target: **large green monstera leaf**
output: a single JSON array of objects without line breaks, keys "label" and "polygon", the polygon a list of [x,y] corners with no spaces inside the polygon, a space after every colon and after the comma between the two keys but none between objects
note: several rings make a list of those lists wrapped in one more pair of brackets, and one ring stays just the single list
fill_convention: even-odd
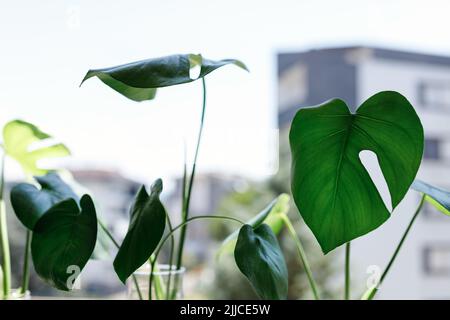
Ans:
[{"label": "large green monstera leaf", "polygon": [[359,156],[361,151],[368,150],[375,153],[390,193],[392,208],[396,207],[403,198],[414,179],[420,164],[423,152],[423,127],[414,109],[407,99],[397,92],[385,91],[374,95],[367,100],[352,115],[344,101],[337,99],[331,100],[316,107],[302,109],[298,111],[292,122],[289,136],[292,158],[291,186],[294,200],[304,220],[316,237],[325,254],[337,247],[377,228],[389,218],[390,214],[370,176],[361,161]]},{"label": "large green monstera leaf", "polygon": [[130,222],[128,231],[114,261],[114,268],[120,280],[125,283],[128,277],[146,262],[150,257],[159,243],[164,233],[167,215],[164,207],[159,198],[161,192],[163,187],[161,178],[152,184],[150,196],[146,191],[145,186],[142,186],[137,195],[131,208]]},{"label": "large green monstera leaf", "polygon": [[[246,67],[240,60],[228,59],[217,61],[206,59],[200,55],[192,54],[180,54],[144,60],[108,68],[89,70],[81,83],[92,77],[98,77],[102,82],[131,100],[138,101],[150,100],[154,98],[158,88],[192,82],[205,76],[216,69],[228,64],[233,64],[247,71]],[[191,78],[190,71],[196,67],[200,67],[199,77]]]},{"label": "large green monstera leaf", "polygon": [[39,176],[45,174],[49,171],[37,165],[39,160],[52,158],[69,156],[70,152],[64,144],[59,143],[47,144],[41,147],[38,143],[42,141],[48,141],[51,137],[50,135],[40,130],[39,128],[32,124],[21,120],[14,120],[6,124],[3,129],[3,142],[5,153],[16,160],[22,167],[26,174]]}]

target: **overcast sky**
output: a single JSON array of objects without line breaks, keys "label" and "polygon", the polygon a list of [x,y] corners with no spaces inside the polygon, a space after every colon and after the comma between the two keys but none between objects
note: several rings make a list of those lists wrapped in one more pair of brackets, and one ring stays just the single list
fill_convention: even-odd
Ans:
[{"label": "overcast sky", "polygon": [[[208,101],[204,141],[200,155],[199,168],[204,171],[243,174],[255,177],[263,177],[273,172],[276,122],[276,53],[282,51],[304,50],[320,47],[365,44],[450,55],[450,1],[349,0],[345,1],[299,0],[287,1],[236,0],[218,1],[213,0],[115,1],[14,0],[1,2],[0,10],[0,120],[2,124],[11,119],[20,118],[32,122],[66,143],[73,153],[69,166],[117,170],[143,181],[176,176],[181,172],[183,159],[183,140],[187,141],[189,155],[193,153],[201,105],[201,82],[159,90],[156,101],[135,103],[122,97],[96,80],[90,80],[79,89],[79,83],[88,69],[111,66],[142,59],[176,53],[200,53],[211,59],[238,58],[248,64],[251,74],[229,65],[207,77]],[[10,163],[9,177],[19,171]]]}]

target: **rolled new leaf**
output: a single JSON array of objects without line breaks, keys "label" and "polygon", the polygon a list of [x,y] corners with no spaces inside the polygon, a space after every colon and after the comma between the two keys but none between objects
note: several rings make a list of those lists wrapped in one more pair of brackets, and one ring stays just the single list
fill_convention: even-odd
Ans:
[{"label": "rolled new leaf", "polygon": [[40,130],[39,128],[32,124],[21,120],[15,120],[7,123],[3,129],[3,141],[5,153],[14,159],[19,163],[26,174],[39,176],[38,175],[45,175],[50,170],[38,166],[38,161],[45,159],[69,156],[70,152],[68,148],[64,144],[60,143],[47,144],[41,147],[38,143],[42,141],[48,141],[51,137],[50,135]]},{"label": "rolled new leaf", "polygon": [[79,198],[67,184],[61,179],[57,173],[51,173],[40,177],[35,177],[36,181],[41,185],[41,189],[38,189],[35,185],[27,183],[21,183],[13,187],[10,194],[11,203],[14,211],[17,217],[26,228],[33,230],[37,222],[44,214],[48,210],[54,205],[62,200],[73,199],[78,202]]},{"label": "rolled new leaf", "polygon": [[424,138],[422,125],[412,105],[401,94],[391,91],[384,91],[376,94],[364,102],[355,113],[351,113],[343,100],[334,99],[315,107],[299,109],[292,122],[289,137],[292,156],[292,173],[291,188],[294,200],[305,222],[313,232],[324,253],[367,233],[379,227],[390,217],[390,212],[386,207],[376,187],[359,157],[361,151],[370,150],[376,154],[391,197],[392,208],[396,207],[403,198],[414,180],[422,158]]},{"label": "rolled new leaf", "polygon": [[[233,64],[245,70],[249,70],[241,61],[234,59],[228,59],[216,61],[203,58],[201,55],[191,54],[180,54],[144,60],[108,68],[89,70],[81,83],[92,77],[97,77],[108,86],[131,100],[138,101],[150,100],[154,98],[158,88],[192,82],[205,76],[216,69],[228,64]],[[200,72],[197,78],[191,78],[190,71],[195,67],[200,67]]]},{"label": "rolled new leaf", "polygon": [[[275,234],[279,233],[283,225],[283,220],[282,215],[287,214],[289,207],[289,203],[290,197],[286,194],[281,194],[259,213],[255,216],[246,222],[246,224],[250,225],[255,229],[263,223],[265,223],[270,226],[272,230]],[[233,253],[237,241],[239,230],[236,230],[227,237],[222,243],[217,253],[216,257],[219,258],[223,255],[229,253]]]},{"label": "rolled new leaf", "polygon": [[262,299],[271,300],[279,300],[287,298],[288,286],[288,276],[287,267],[276,237],[268,225],[263,224],[254,229],[251,225],[244,225],[240,230],[234,253],[236,263],[241,272],[246,276],[256,292]]},{"label": "rolled new leaf", "polygon": [[114,268],[120,280],[125,283],[128,277],[132,274],[148,260],[158,245],[164,233],[166,218],[166,211],[159,198],[161,192],[163,187],[161,179],[157,179],[151,187],[151,192],[149,196],[144,186],[141,187],[136,196],[133,204],[131,208],[129,228],[124,240],[118,252],[114,261]]},{"label": "rolled new leaf", "polygon": [[425,199],[437,209],[441,212],[450,217],[450,192],[443,189],[438,188],[419,180],[415,180],[411,187],[413,189],[426,195]]},{"label": "rolled new leaf", "polygon": [[31,252],[35,269],[39,276],[51,285],[61,290],[67,291],[71,290],[76,278],[83,269],[93,252],[96,243],[97,233],[97,219],[94,204],[90,196],[84,195],[80,201],[80,208],[74,199],[69,199],[61,201],[50,209],[39,219],[34,228],[31,246]]}]

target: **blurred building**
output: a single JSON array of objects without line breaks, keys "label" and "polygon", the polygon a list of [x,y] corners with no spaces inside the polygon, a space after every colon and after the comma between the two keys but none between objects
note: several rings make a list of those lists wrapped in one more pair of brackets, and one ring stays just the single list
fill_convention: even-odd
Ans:
[{"label": "blurred building", "polygon": [[[287,143],[287,130],[296,111],[303,106],[312,106],[333,98],[340,98],[346,101],[352,111],[365,100],[377,92],[385,90],[394,90],[403,94],[414,106],[422,121],[425,132],[425,149],[423,162],[418,174],[418,178],[446,189],[450,190],[450,88],[450,57],[369,47],[342,47],[291,53],[282,53],[278,55],[278,117],[282,143]],[[427,204],[410,233],[378,296],[382,299],[450,299],[450,218],[443,215]],[[371,266],[378,266],[383,270],[406,227],[421,197],[416,192],[410,191],[385,224],[369,234],[352,242],[352,266],[354,273],[353,283],[359,283],[360,292],[364,291],[366,281],[373,272]],[[384,197],[387,190],[379,190]]]}]

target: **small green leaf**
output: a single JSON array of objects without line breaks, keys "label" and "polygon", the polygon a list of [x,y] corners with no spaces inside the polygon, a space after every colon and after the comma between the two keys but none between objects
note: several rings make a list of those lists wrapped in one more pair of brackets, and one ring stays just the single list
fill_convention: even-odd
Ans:
[{"label": "small green leaf", "polygon": [[95,208],[92,200],[88,195],[84,195],[80,201],[81,211],[75,199],[68,199],[58,203],[45,213],[43,217],[36,223],[33,234],[31,248],[32,257],[35,269],[39,276],[47,282],[58,289],[68,291],[73,284],[69,281],[73,274],[82,270],[91,256],[95,246],[97,234],[97,221]]},{"label": "small green leaf", "polygon": [[[283,220],[281,216],[288,213],[289,208],[289,204],[290,198],[288,194],[282,194],[275,199],[265,208],[259,213],[255,216],[246,222],[246,224],[250,225],[255,229],[263,223],[265,223],[270,226],[273,232],[277,234],[281,231],[283,224]],[[233,253],[237,241],[239,230],[236,230],[227,237],[222,243],[216,255],[217,260],[223,255]]]},{"label": "small green leaf", "polygon": [[412,185],[411,188],[426,195],[425,199],[434,206],[438,210],[446,215],[450,216],[450,192],[433,186],[419,180],[415,180]]},{"label": "small green leaf", "polygon": [[[190,54],[180,54],[144,60],[108,68],[89,70],[81,83],[92,77],[97,77],[108,86],[131,100],[138,101],[150,100],[154,98],[158,88],[192,82],[227,64],[233,64],[245,70],[249,70],[241,61],[233,59],[229,59],[217,61],[206,59],[200,55]],[[198,77],[193,80],[190,76],[190,70],[195,67],[200,67],[200,73]]]},{"label": "small green leaf", "polygon": [[55,173],[48,173],[47,175],[39,177],[35,177],[36,181],[41,185],[41,189],[38,189],[35,185],[26,183],[21,183],[13,187],[10,194],[11,203],[15,213],[18,218],[26,228],[33,230],[37,222],[44,214],[48,210],[54,205],[60,201],[72,198],[78,202],[79,198],[65,182]]},{"label": "small green leaf", "polygon": [[46,174],[49,171],[38,166],[38,161],[44,159],[69,156],[70,152],[64,144],[58,143],[40,147],[35,144],[41,141],[45,141],[52,137],[32,124],[21,120],[15,120],[6,124],[3,129],[3,137],[5,153],[19,162],[25,173],[38,176]]},{"label": "small green leaf", "polygon": [[159,197],[162,190],[162,181],[158,178],[151,187],[151,194],[148,195],[144,186],[141,187],[136,196],[131,209],[130,225],[127,233],[114,261],[114,267],[119,279],[123,282],[149,259],[159,243],[164,233],[167,214],[164,207],[160,201]]},{"label": "small green leaf", "polygon": [[244,225],[240,230],[234,254],[236,263],[241,272],[245,275],[252,285],[256,292],[262,299],[277,300],[286,299],[288,290],[288,276],[287,267],[276,237],[268,225],[263,224],[255,229],[249,225]]},{"label": "small green leaf", "polygon": [[292,155],[292,174],[291,187],[294,200],[305,222],[313,232],[324,253],[367,233],[379,227],[389,218],[390,214],[369,174],[360,159],[360,152],[366,150],[372,151],[376,154],[391,197],[392,208],[396,207],[405,195],[414,179],[422,159],[424,138],[422,125],[412,105],[401,94],[391,91],[384,91],[376,94],[364,102],[355,113],[351,113],[343,100],[334,99],[312,108],[303,108],[298,111],[292,122],[289,139]]}]

